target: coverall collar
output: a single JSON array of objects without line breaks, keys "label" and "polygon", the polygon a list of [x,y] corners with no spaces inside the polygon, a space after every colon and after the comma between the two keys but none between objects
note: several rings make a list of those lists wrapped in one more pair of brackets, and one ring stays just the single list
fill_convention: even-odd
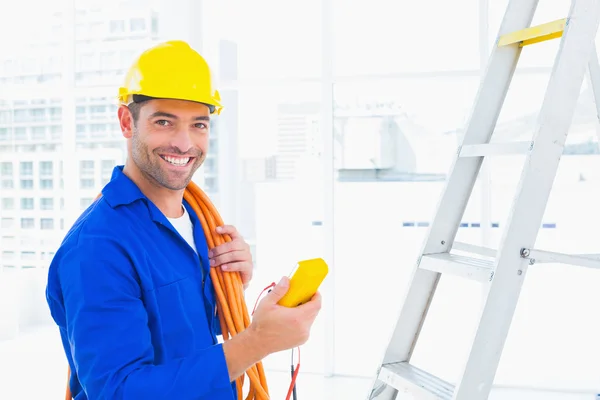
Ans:
[{"label": "coverall collar", "polygon": [[[127,205],[139,200],[143,200],[153,221],[164,226],[176,234],[178,234],[176,230],[161,211],[151,200],[147,198],[132,180],[127,176],[123,172],[124,165],[119,165],[114,167],[111,180],[104,188],[102,192],[104,198],[111,208],[116,208],[120,206]],[[204,266],[206,266],[204,273],[207,273],[209,268],[208,251],[206,238],[198,216],[184,198],[183,204],[186,208],[191,218],[193,225],[193,233],[198,253],[197,255]]]},{"label": "coverall collar", "polygon": [[134,182],[123,172],[124,165],[119,165],[114,167],[110,182],[106,185],[102,191],[104,198],[113,209],[123,205],[127,205],[139,200],[144,200],[153,221],[158,222],[164,225],[170,226],[170,224],[165,216],[151,200],[147,198]]},{"label": "coverall collar", "polygon": [[113,209],[122,205],[127,205],[139,199],[147,199],[146,197],[132,180],[127,176],[123,172],[124,165],[119,165],[114,167],[110,182],[103,188],[102,193],[104,198]]}]

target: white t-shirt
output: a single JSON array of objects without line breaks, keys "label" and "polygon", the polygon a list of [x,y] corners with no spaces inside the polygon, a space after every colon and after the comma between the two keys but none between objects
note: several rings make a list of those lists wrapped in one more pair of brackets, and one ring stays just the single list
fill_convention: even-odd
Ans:
[{"label": "white t-shirt", "polygon": [[186,208],[182,206],[184,213],[181,217],[175,218],[168,218],[172,225],[194,250],[197,251],[193,234],[193,226],[191,218]]}]

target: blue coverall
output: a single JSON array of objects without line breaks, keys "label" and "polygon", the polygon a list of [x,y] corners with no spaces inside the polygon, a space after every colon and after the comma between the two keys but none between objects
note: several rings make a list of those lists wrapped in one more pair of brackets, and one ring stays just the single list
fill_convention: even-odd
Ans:
[{"label": "blue coverall", "polygon": [[141,400],[157,399],[186,400],[232,400],[237,398],[235,386],[230,380],[222,346],[216,338],[220,333],[215,296],[210,277],[207,244],[200,222],[186,201],[184,205],[192,216],[197,254],[179,234],[161,212],[122,171],[124,166],[116,166],[110,182],[102,189],[102,196],[83,213],[66,235],[50,266],[46,294],[51,315],[59,328],[65,353],[71,368],[70,386],[74,399]]}]

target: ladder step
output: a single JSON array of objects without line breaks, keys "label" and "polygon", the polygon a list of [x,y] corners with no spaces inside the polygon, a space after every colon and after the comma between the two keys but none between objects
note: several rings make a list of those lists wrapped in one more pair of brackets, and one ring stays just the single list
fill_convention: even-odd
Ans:
[{"label": "ladder step", "polygon": [[421,396],[413,396],[414,399],[425,400],[451,400],[454,392],[454,385],[451,384],[437,377],[406,362],[398,362],[383,365],[379,373],[378,379],[402,393],[410,393],[415,394],[415,389]]},{"label": "ladder step", "polygon": [[433,254],[423,255],[419,264],[419,268],[437,272],[450,274],[483,282],[488,282],[492,280],[494,273],[494,261],[481,259],[459,255],[446,253]]},{"label": "ladder step", "polygon": [[561,19],[513,32],[500,36],[498,42],[498,46],[504,46],[516,43],[519,43],[520,47],[537,43],[561,37],[567,25],[568,18]]},{"label": "ladder step", "polygon": [[461,146],[459,156],[462,157],[478,157],[495,155],[524,154],[530,151],[533,147],[533,142],[529,141],[518,141],[520,142],[498,143],[478,144]]}]

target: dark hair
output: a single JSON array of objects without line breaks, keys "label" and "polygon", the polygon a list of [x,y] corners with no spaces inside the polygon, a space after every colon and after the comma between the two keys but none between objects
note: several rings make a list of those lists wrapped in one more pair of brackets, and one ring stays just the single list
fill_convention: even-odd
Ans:
[{"label": "dark hair", "polygon": [[128,107],[132,115],[133,122],[134,126],[136,126],[138,121],[141,109],[143,107],[143,103],[140,103],[134,102],[130,104],[129,103]]},{"label": "dark hair", "polygon": [[[144,95],[132,95],[132,103],[128,105],[128,107],[132,115],[133,122],[135,126],[139,118],[140,112],[141,109],[146,102],[150,100],[156,99],[157,98]],[[207,104],[204,104],[209,108],[211,115],[215,110],[215,106]],[[203,104],[205,103],[200,103]]]}]

